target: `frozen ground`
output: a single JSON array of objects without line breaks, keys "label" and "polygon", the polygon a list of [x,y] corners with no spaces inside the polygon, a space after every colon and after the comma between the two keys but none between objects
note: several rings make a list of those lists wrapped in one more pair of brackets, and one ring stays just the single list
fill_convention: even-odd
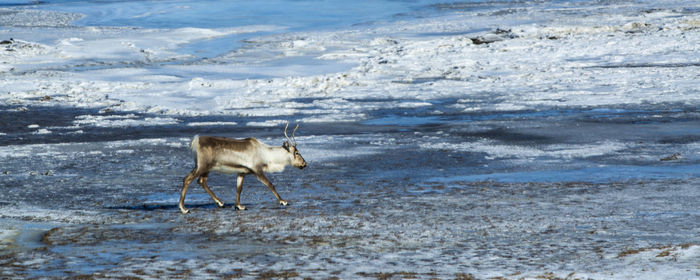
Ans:
[{"label": "frozen ground", "polygon": [[[95,15],[78,15],[73,7],[0,7],[0,245],[0,277],[14,279],[89,276],[93,278],[262,278],[505,279],[697,279],[700,275],[700,91],[700,7],[695,1],[613,1],[463,2],[432,4],[427,0],[412,15],[323,29],[254,22],[233,26],[114,26],[107,15],[103,22],[88,24]],[[302,123],[296,140],[309,168],[269,176],[290,206],[277,206],[271,193],[252,177],[246,179],[242,200],[248,211],[216,207],[203,190],[193,185],[186,204],[194,211],[182,216],[176,207],[182,177],[193,167],[188,145],[192,135],[254,136],[269,144],[282,144],[284,120]],[[209,179],[215,193],[230,206],[234,199],[234,177],[214,174]],[[160,8],[172,2],[144,1]]]},{"label": "frozen ground", "polygon": [[[176,208],[180,180],[191,166],[187,138],[144,135],[140,139],[2,146],[4,192],[2,196],[3,276],[12,278],[92,275],[98,278],[129,276],[148,278],[195,277],[257,277],[370,278],[456,278],[472,274],[478,278],[564,277],[602,279],[696,279],[700,255],[698,195],[697,143],[684,141],[690,122],[643,123],[636,119],[622,120],[575,117],[546,120],[499,120],[480,122],[477,130],[470,124],[434,125],[378,128],[361,125],[304,124],[299,134],[300,149],[311,165],[303,171],[291,170],[271,177],[290,206],[281,208],[264,186],[249,177],[242,198],[248,210],[218,209],[202,190],[194,187],[186,204],[195,211],[183,216]],[[229,205],[234,201],[233,176],[213,175],[210,180],[215,192]],[[269,143],[282,142],[280,129],[244,129]],[[626,129],[637,131],[654,130],[659,137],[645,133],[603,133]],[[178,126],[171,128],[185,135],[194,128]],[[683,156],[677,160],[659,160],[677,152]],[[139,134],[134,128],[116,128],[119,132]]]}]

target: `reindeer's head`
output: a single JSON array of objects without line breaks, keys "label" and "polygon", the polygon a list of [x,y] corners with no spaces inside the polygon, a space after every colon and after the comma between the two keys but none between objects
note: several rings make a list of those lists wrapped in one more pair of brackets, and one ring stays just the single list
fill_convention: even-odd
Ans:
[{"label": "reindeer's head", "polygon": [[307,164],[303,157],[301,155],[297,148],[297,143],[294,137],[294,132],[298,129],[299,125],[296,126],[292,134],[292,138],[294,142],[293,145],[291,141],[287,135],[288,121],[284,131],[285,136],[288,140],[283,143],[283,148],[289,152],[293,156],[292,163],[293,166],[301,169],[306,168]]}]

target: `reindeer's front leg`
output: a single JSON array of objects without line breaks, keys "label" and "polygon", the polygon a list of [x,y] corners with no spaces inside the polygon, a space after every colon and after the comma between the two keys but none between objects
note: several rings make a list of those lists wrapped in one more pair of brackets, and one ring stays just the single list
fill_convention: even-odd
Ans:
[{"label": "reindeer's front leg", "polygon": [[280,197],[272,183],[269,180],[262,171],[259,171],[255,173],[255,174],[259,180],[269,188],[277,199],[280,204],[285,206],[288,205],[288,202],[284,200]]},{"label": "reindeer's front leg", "polygon": [[237,195],[235,203],[237,209],[240,210],[245,210],[246,208],[240,204],[240,196],[242,191],[242,187],[243,181],[245,174],[241,173],[239,173],[237,179]]}]

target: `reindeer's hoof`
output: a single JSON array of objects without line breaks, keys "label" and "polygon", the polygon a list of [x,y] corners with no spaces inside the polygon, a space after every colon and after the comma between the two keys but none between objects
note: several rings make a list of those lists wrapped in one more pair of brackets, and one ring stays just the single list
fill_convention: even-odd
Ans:
[{"label": "reindeer's hoof", "polygon": [[280,205],[287,206],[288,204],[288,202],[284,200],[280,200],[279,203]]},{"label": "reindeer's hoof", "polygon": [[220,208],[224,208],[225,207],[224,203],[218,202],[217,203],[218,207]]},{"label": "reindeer's hoof", "polygon": [[190,211],[191,210],[187,209],[181,208],[180,210],[182,214],[188,214]]},{"label": "reindeer's hoof", "polygon": [[247,209],[245,208],[247,207],[240,205],[236,205],[236,207],[237,209],[242,211]]}]

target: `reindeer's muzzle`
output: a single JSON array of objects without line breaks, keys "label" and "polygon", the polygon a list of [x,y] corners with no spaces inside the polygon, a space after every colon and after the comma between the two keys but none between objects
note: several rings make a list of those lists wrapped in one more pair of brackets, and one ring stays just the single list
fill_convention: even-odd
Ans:
[{"label": "reindeer's muzzle", "polygon": [[299,166],[298,167],[299,169],[303,169],[308,165],[306,164],[308,163],[304,162]]}]

